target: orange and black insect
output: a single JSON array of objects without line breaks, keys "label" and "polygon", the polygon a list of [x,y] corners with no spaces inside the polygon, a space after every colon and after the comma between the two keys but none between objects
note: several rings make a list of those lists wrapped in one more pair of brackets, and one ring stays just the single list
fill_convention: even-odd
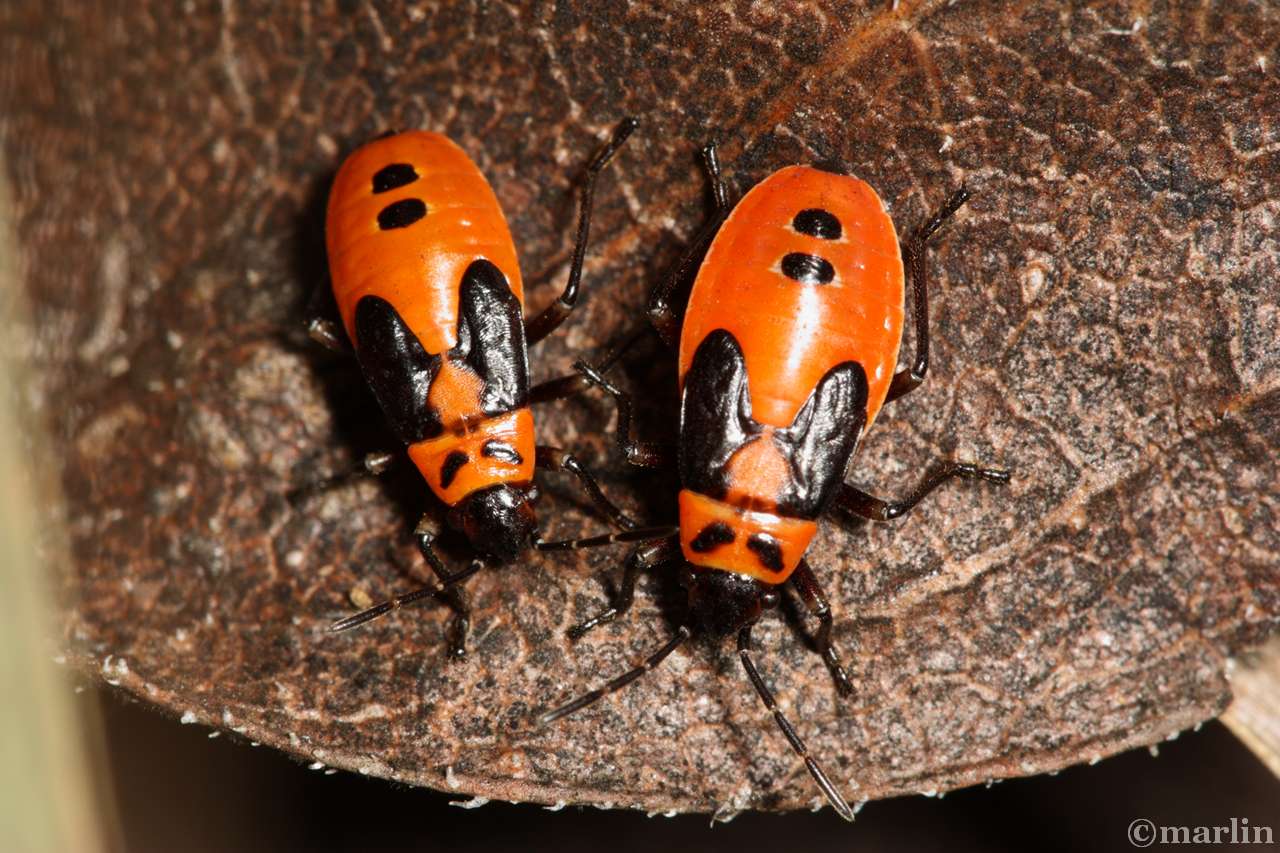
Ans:
[{"label": "orange and black insect", "polygon": [[[347,339],[384,414],[434,494],[449,507],[448,525],[463,532],[480,557],[458,573],[448,572],[432,546],[439,532],[427,515],[415,531],[420,551],[443,585],[410,592],[335,623],[332,630],[350,629],[411,601],[434,596],[455,609],[452,653],[464,655],[469,611],[458,584],[488,562],[508,563],[536,541],[534,468],[574,473],[598,509],[624,530],[635,525],[603,495],[593,478],[571,454],[550,446],[536,446],[530,404],[566,397],[586,386],[578,375],[530,387],[527,347],[546,337],[568,317],[577,302],[596,177],[638,124],[629,117],[590,162],[581,192],[578,230],[568,280],[558,299],[531,320],[524,320],[522,278],[509,228],[489,183],[461,148],[440,134],[415,130],[382,137],[351,153],[335,177],[328,204],[326,234],[332,291]],[[347,348],[333,321],[312,320],[311,336],[334,349]],[[376,474],[390,465],[391,454],[370,454],[365,465]]]},{"label": "orange and black insect", "polygon": [[[736,634],[738,652],[748,678],[832,806],[848,820],[853,812],[783,715],[754,665],[751,634],[764,609],[777,605],[781,587],[790,586],[820,623],[815,641],[843,696],[853,691],[831,639],[833,613],[804,555],[822,516],[831,507],[880,522],[899,517],[946,480],[957,476],[1006,483],[1008,472],[965,463],[945,463],[903,501],[884,501],[843,482],[846,465],[882,406],[919,386],[929,366],[928,309],[924,257],[927,240],[969,197],[963,188],[901,247],[892,221],[874,190],[860,179],[799,165],[779,170],[748,192],[730,213],[713,146],[703,151],[718,214],[673,276],[653,294],[649,314],[662,337],[673,344],[678,329],[681,418],[676,461],[681,482],[678,528],[654,532],[627,558],[623,583],[611,607],[570,631],[575,638],[629,609],[639,570],[677,563],[688,594],[688,615],[674,636],[635,670],[541,717],[544,723],[577,711],[653,669],[695,633],[721,638]],[[617,400],[619,445],[633,464],[658,465],[671,454],[663,446],[636,442],[631,435],[631,398],[581,362],[578,369]],[[895,372],[904,322],[904,267],[911,277],[917,350],[911,367]],[[681,323],[671,294],[706,247]],[[603,544],[623,537],[607,535],[561,544],[566,548]]]}]

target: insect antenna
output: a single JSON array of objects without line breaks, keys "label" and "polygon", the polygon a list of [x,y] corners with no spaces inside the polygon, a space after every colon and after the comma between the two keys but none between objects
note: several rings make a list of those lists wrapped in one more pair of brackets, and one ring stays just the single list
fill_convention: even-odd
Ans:
[{"label": "insect antenna", "polygon": [[657,527],[636,528],[615,533],[602,534],[585,538],[566,540],[550,541],[537,538],[533,539],[533,547],[540,551],[576,550],[613,544],[648,542],[671,537],[678,533],[678,528],[667,526],[655,526]]},{"label": "insect antenna", "polygon": [[484,566],[483,561],[475,560],[466,568],[450,576],[438,586],[427,585],[376,604],[360,612],[333,622],[328,629],[334,633],[346,631],[376,619],[392,611],[425,598],[434,598],[442,603],[450,604],[448,593],[454,586],[471,577]]},{"label": "insect antenna", "polygon": [[637,667],[612,680],[603,686],[591,691],[568,703],[552,710],[542,713],[537,719],[537,726],[544,726],[590,705],[602,698],[628,685],[659,665],[692,635],[691,628],[682,624],[672,638]]},{"label": "insect antenna", "polygon": [[970,192],[967,187],[963,185],[950,196],[941,209],[922,226],[918,230],[914,238],[918,242],[927,241],[952,216],[964,205],[971,196]]},{"label": "insect antenna", "polygon": [[581,190],[580,213],[577,235],[566,292],[560,299],[572,302],[576,297],[583,266],[592,210],[596,178],[638,126],[640,121],[633,117],[626,117],[619,125],[610,141],[593,157],[586,170],[586,178]]},{"label": "insect antenna", "polygon": [[767,709],[771,711],[777,724],[797,755],[802,758],[809,772],[831,805],[841,817],[850,822],[854,821],[854,812],[816,761],[808,753],[807,747],[777,705],[773,695],[759,674],[752,659],[751,638],[751,625],[742,628],[738,636],[738,649],[740,658],[749,678]]}]

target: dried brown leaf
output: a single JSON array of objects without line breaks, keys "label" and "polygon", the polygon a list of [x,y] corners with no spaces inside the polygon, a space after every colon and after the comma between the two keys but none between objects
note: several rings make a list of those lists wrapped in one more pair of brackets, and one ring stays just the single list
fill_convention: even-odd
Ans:
[{"label": "dried brown leaf", "polygon": [[[0,6],[0,128],[34,321],[23,340],[42,381],[31,392],[59,447],[75,559],[63,582],[66,645],[75,664],[189,720],[232,729],[312,761],[483,797],[689,810],[805,807],[817,793],[724,650],[692,648],[631,689],[557,727],[529,732],[526,715],[627,665],[666,634],[682,606],[669,577],[644,583],[634,617],[571,648],[563,629],[601,604],[615,552],[547,558],[475,578],[472,659],[445,663],[440,609],[404,612],[346,636],[322,633],[356,589],[377,597],[408,588],[418,568],[406,533],[428,496],[412,477],[340,490],[293,507],[285,494],[387,440],[352,369],[304,347],[295,330],[307,292],[325,274],[320,217],[328,180],[344,152],[387,127],[425,127],[449,133],[480,162],[510,216],[537,309],[565,273],[574,175],[602,133],[626,113],[646,123],[601,184],[585,307],[536,357],[535,379],[556,374],[622,329],[705,214],[693,151],[715,136],[739,190],[789,162],[837,161],[874,184],[905,231],[964,180],[976,194],[933,254],[935,367],[923,389],[885,415],[863,448],[852,479],[881,493],[902,494],[929,460],[954,454],[1008,463],[1018,474],[1008,489],[951,487],[895,526],[824,526],[813,559],[835,602],[857,696],[838,704],[822,663],[782,618],[758,629],[764,672],[813,748],[852,798],[865,799],[1040,772],[1157,741],[1219,713],[1229,701],[1225,661],[1279,625],[1280,287],[1280,11],[1270,3],[800,3],[648,4],[323,4],[287,11],[266,2],[79,4],[70,17],[25,0]],[[601,436],[610,410],[594,398],[542,412],[538,432],[606,469],[606,487],[647,519],[671,519],[672,482],[625,472]],[[671,434],[674,368],[655,351],[623,376],[653,400],[644,426]],[[543,523],[557,536],[600,528],[558,487]]]}]

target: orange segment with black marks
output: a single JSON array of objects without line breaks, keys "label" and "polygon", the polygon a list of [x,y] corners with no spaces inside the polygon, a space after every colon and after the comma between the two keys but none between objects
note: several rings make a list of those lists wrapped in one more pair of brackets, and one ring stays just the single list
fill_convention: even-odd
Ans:
[{"label": "orange segment with black marks", "polygon": [[326,239],[333,290],[347,333],[355,343],[354,313],[356,304],[367,294],[387,299],[429,353],[438,354],[452,349],[457,342],[458,291],[465,269],[478,258],[488,259],[504,274],[514,295],[523,304],[522,280],[509,228],[489,183],[463,150],[441,134],[411,131],[371,142],[354,152],[343,164],[335,178],[327,210]]},{"label": "orange segment with black marks", "polygon": [[434,493],[447,505],[453,506],[475,491],[502,483],[523,484],[532,481],[535,462],[535,445],[531,409],[525,407],[506,414],[471,424],[465,430],[448,432],[436,438],[409,445],[408,454]]},{"label": "orange segment with black marks", "polygon": [[796,165],[775,172],[744,196],[718,231],[696,278],[683,325],[680,347],[681,384],[700,342],[715,329],[729,330],[742,347],[748,374],[753,419],[780,428],[787,427],[823,375],[838,364],[854,360],[864,367],[868,379],[867,428],[880,410],[895,370],[903,323],[904,271],[896,230],[875,191],[862,180]]},{"label": "orange segment with black marks", "polygon": [[728,504],[688,490],[679,492],[679,519],[681,547],[685,560],[697,567],[727,571],[755,578],[770,584],[782,584],[795,571],[817,529],[816,521],[790,518],[767,512],[759,512]]}]

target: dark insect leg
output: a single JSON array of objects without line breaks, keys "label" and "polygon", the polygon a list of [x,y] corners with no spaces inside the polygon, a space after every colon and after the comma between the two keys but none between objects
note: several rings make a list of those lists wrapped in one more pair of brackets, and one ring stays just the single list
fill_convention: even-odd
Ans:
[{"label": "dark insect leg", "polygon": [[716,146],[710,143],[701,150],[702,164],[708,178],[715,207],[710,221],[705,224],[670,274],[655,289],[651,295],[647,311],[651,323],[668,346],[675,348],[678,343],[682,312],[675,307],[674,297],[680,286],[689,283],[708,246],[730,211],[726,187],[722,179]]},{"label": "dark insect leg", "polygon": [[678,528],[670,526],[653,527],[632,529],[617,533],[612,533],[577,539],[552,541],[534,539],[533,546],[537,551],[557,551],[576,550],[613,544],[639,543],[672,537],[678,533]]},{"label": "dark insect leg", "polygon": [[353,349],[340,327],[335,321],[318,317],[313,317],[308,321],[307,330],[310,338],[330,350],[340,354],[349,355],[353,354]]},{"label": "dark insect leg", "polygon": [[289,492],[287,496],[291,503],[297,503],[325,491],[343,486],[370,476],[379,476],[394,466],[399,454],[388,452],[372,452],[365,455],[359,467],[301,486]]},{"label": "dark insect leg", "polygon": [[589,234],[595,182],[598,175],[638,125],[638,120],[629,116],[621,122],[610,141],[594,156],[587,168],[586,175],[581,191],[579,225],[568,279],[564,289],[558,299],[525,325],[527,344],[533,346],[553,331],[569,316],[576,304],[587,242]]},{"label": "dark insect leg", "polygon": [[838,693],[842,696],[852,695],[853,689],[842,663],[831,639],[833,620],[831,609],[822,588],[806,561],[802,559],[790,579],[793,587],[800,595],[807,608],[819,621],[819,630],[815,639],[816,644],[836,683]]},{"label": "dark insect leg", "polygon": [[942,465],[906,498],[900,501],[887,501],[870,495],[846,483],[842,485],[836,497],[836,505],[846,512],[875,521],[889,521],[903,516],[935,489],[952,478],[979,479],[1000,484],[1008,484],[1011,472],[1001,469],[982,468],[970,463],[948,462]]},{"label": "dark insect leg", "polygon": [[574,367],[584,376],[589,383],[604,390],[614,398],[618,408],[617,444],[629,463],[641,467],[663,467],[669,465],[674,459],[674,448],[661,444],[637,441],[634,437],[632,427],[632,397],[605,380],[601,372],[585,362],[579,360]]},{"label": "dark insect leg", "polygon": [[428,516],[424,516],[415,531],[420,552],[440,582],[440,586],[424,586],[375,605],[351,616],[336,621],[330,627],[331,632],[340,632],[355,628],[403,606],[427,598],[432,598],[449,606],[455,612],[449,631],[451,656],[458,658],[465,656],[465,642],[470,620],[470,611],[460,584],[483,568],[483,561],[475,560],[466,568],[450,575],[431,546],[438,532],[434,523]]},{"label": "dark insect leg", "polygon": [[452,641],[452,654],[459,657],[466,653],[464,647],[466,628],[469,622],[469,611],[459,585],[483,568],[483,562],[474,560],[468,567],[454,574],[449,574],[431,547],[431,542],[434,538],[434,531],[429,533],[417,532],[419,548],[429,566],[441,581],[441,586],[423,586],[375,605],[351,616],[336,621],[329,627],[332,632],[346,631],[371,621],[411,603],[427,598],[432,598],[451,607],[455,612],[455,623],[461,618],[461,635],[457,632],[458,624],[451,629]]},{"label": "dark insect leg", "polygon": [[353,349],[340,323],[330,317],[337,312],[330,282],[326,279],[315,287],[308,301],[306,310],[308,335],[315,341],[330,350],[342,354],[349,355],[353,354]]},{"label": "dark insect leg", "polygon": [[796,754],[802,758],[809,772],[832,806],[841,817],[848,821],[854,820],[854,812],[815,760],[808,753],[807,748],[793,727],[778,707],[772,694],[757,671],[752,658],[751,637],[751,626],[747,625],[739,632],[737,645],[741,661],[748,676],[767,709],[773,714],[775,721]]},{"label": "dark insect leg", "polygon": [[449,573],[432,546],[439,533],[436,523],[429,515],[423,515],[414,531],[421,554],[441,583],[441,598],[455,612],[449,629],[450,647],[450,656],[461,659],[466,653],[465,645],[470,623],[470,609],[460,582],[475,573],[484,566],[481,560],[473,560],[467,568],[455,573]]},{"label": "dark insect leg", "polygon": [[889,402],[903,396],[918,387],[925,378],[929,362],[928,303],[926,266],[925,259],[928,240],[970,197],[966,188],[962,187],[954,193],[937,213],[913,234],[903,248],[904,265],[911,280],[914,312],[915,348],[915,357],[911,367],[897,372],[893,377],[885,402]]},{"label": "dark insect leg", "polygon": [[[529,397],[530,403],[544,403],[567,398],[586,390],[590,385],[589,381],[580,373],[576,371],[574,373],[539,383],[530,390]],[[598,368],[600,373],[607,373],[640,338],[648,332],[648,327],[642,324],[637,326],[616,346],[608,352]]]},{"label": "dark insect leg", "polygon": [[[444,587],[425,586],[372,606],[368,609],[336,621],[330,625],[330,632],[342,632],[374,620],[387,613],[424,598],[433,598],[438,601],[448,604]],[[475,574],[484,565],[478,561],[474,561],[468,568],[450,576],[450,585],[457,584]]]},{"label": "dark insect leg", "polygon": [[590,705],[607,695],[628,685],[659,665],[692,635],[689,626],[681,625],[674,636],[665,644],[650,656],[639,666],[612,680],[602,687],[594,690],[560,707],[543,713],[537,719],[537,725],[544,726]]},{"label": "dark insect leg", "polygon": [[628,611],[633,602],[635,589],[640,572],[670,562],[679,556],[678,541],[673,537],[641,545],[632,550],[625,561],[622,582],[609,606],[598,614],[570,628],[568,635],[573,640],[579,639],[594,628],[611,622]]},{"label": "dark insect leg", "polygon": [[594,506],[616,526],[627,530],[634,529],[639,525],[630,518],[605,495],[592,475],[572,454],[556,447],[540,445],[536,449],[536,467],[545,470],[557,472],[569,472],[577,478]]}]

